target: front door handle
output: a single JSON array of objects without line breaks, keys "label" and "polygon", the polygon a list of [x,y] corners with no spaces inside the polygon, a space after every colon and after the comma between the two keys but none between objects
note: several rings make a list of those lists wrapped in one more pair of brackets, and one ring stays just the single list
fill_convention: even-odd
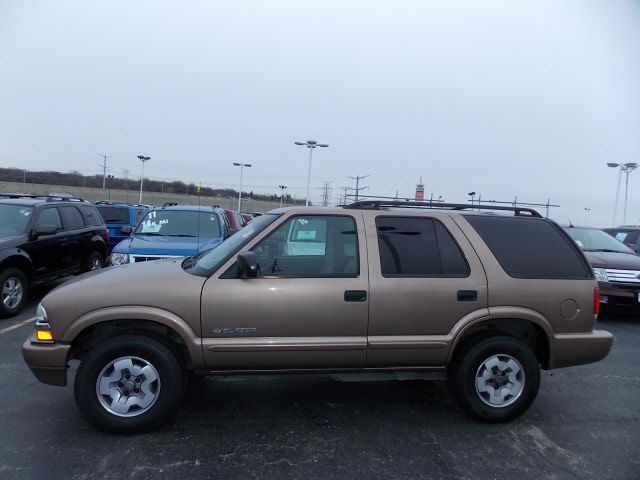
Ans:
[{"label": "front door handle", "polygon": [[457,300],[460,301],[470,301],[474,302],[477,301],[478,295],[476,290],[458,290],[457,293]]},{"label": "front door handle", "polygon": [[344,300],[347,302],[365,302],[367,299],[367,290],[347,290],[344,294]]}]

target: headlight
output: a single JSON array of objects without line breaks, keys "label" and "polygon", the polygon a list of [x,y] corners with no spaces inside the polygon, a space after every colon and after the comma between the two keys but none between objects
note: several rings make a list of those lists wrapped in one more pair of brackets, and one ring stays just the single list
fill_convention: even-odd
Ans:
[{"label": "headlight", "polygon": [[608,277],[605,269],[603,268],[593,268],[593,271],[597,281],[602,282],[608,282]]},{"label": "headlight", "polygon": [[116,266],[125,264],[129,263],[129,256],[128,254],[116,253],[111,253],[110,257],[110,261],[112,265]]},{"label": "headlight", "polygon": [[39,303],[37,307],[35,318],[36,322],[36,324],[41,323],[48,323],[48,320],[47,313],[42,304],[43,303]]}]

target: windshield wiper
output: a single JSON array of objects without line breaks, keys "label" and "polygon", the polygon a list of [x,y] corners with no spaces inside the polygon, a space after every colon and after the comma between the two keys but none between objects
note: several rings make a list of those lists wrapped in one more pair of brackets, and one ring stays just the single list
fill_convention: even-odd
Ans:
[{"label": "windshield wiper", "polygon": [[624,251],[611,249],[600,248],[598,249],[584,249],[584,251],[589,252],[596,252],[615,253],[633,253]]},{"label": "windshield wiper", "polygon": [[135,234],[139,235],[156,236],[163,236],[162,234],[155,232],[135,232]]},{"label": "windshield wiper", "polygon": [[207,250],[201,252],[193,256],[188,257],[183,261],[182,266],[183,269],[187,269],[193,267],[203,255],[211,249],[207,249]]}]

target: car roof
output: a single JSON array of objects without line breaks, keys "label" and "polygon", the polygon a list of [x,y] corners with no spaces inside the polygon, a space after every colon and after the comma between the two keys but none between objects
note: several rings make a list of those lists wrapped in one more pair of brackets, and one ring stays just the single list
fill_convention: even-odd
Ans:
[{"label": "car roof", "polygon": [[198,211],[209,212],[219,211],[223,210],[219,207],[208,206],[186,205],[178,205],[176,206],[157,207],[150,210],[159,211],[159,210],[180,211]]},{"label": "car roof", "polygon": [[30,197],[8,198],[3,198],[0,193],[0,203],[7,204],[19,205],[28,206],[35,206],[43,204],[51,204],[58,205],[62,204],[67,205],[75,205],[94,206],[90,203],[82,200],[69,201],[71,200],[64,200],[48,199],[45,197]]}]

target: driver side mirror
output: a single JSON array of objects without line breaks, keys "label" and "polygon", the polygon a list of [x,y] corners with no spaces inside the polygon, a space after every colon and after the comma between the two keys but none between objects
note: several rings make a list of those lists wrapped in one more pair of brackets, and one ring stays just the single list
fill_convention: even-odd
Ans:
[{"label": "driver side mirror", "polygon": [[58,232],[58,228],[56,226],[52,225],[41,225],[32,230],[32,236],[34,239],[39,237],[40,236],[52,235]]},{"label": "driver side mirror", "polygon": [[253,252],[244,252],[237,255],[237,263],[241,278],[256,278],[259,270],[258,259],[257,255]]},{"label": "driver side mirror", "polygon": [[129,235],[132,233],[133,229],[133,227],[129,226],[125,226],[120,229],[120,232],[124,234]]}]

